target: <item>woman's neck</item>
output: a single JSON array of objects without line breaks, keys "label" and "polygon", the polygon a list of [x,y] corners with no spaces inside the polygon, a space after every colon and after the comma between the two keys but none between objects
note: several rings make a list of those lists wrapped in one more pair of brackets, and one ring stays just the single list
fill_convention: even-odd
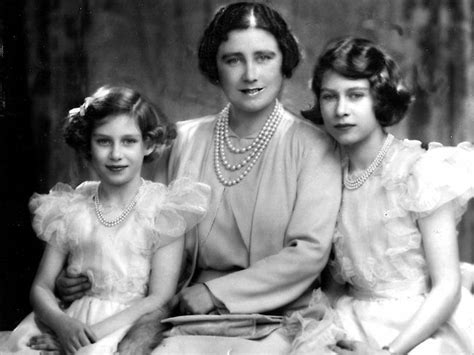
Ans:
[{"label": "woman's neck", "polygon": [[232,130],[237,136],[242,137],[247,137],[258,133],[262,128],[269,117],[273,111],[276,104],[276,99],[272,104],[261,110],[256,112],[247,112],[236,109],[233,105],[229,111],[229,125]]},{"label": "woman's neck", "polygon": [[117,185],[107,184],[102,181],[99,186],[99,192],[101,204],[111,206],[124,206],[128,204],[137,194],[138,190],[142,183],[141,177],[137,178],[125,184],[116,186]]},{"label": "woman's neck", "polygon": [[350,163],[349,168],[351,173],[359,172],[367,169],[376,157],[383,145],[388,134],[381,130],[372,134],[366,139],[355,144],[349,146],[343,147],[349,158]]}]

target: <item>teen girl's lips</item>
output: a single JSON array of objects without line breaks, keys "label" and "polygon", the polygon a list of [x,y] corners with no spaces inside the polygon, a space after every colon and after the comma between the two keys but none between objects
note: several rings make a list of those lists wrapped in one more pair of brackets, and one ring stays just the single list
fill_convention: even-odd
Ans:
[{"label": "teen girl's lips", "polygon": [[128,167],[126,166],[128,165],[107,165],[106,167],[107,169],[112,171],[113,172],[118,172],[123,170]]},{"label": "teen girl's lips", "polygon": [[252,88],[248,89],[245,89],[239,90],[246,95],[252,96],[256,95],[265,89],[263,88]]},{"label": "teen girl's lips", "polygon": [[340,124],[336,124],[333,126],[337,129],[342,130],[347,130],[355,126],[355,124],[343,123],[338,123]]}]

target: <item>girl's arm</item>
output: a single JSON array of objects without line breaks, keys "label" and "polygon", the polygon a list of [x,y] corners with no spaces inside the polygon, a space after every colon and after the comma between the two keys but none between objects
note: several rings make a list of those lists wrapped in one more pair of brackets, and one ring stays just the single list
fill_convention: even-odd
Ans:
[{"label": "girl's arm", "polygon": [[179,277],[184,244],[184,237],[164,247],[158,249],[154,254],[152,258],[152,267],[149,285],[149,293],[147,297],[138,301],[128,308],[92,326],[92,329],[99,339],[115,331],[124,326],[134,323],[141,317],[146,314],[164,306],[175,294]]},{"label": "girl's arm", "polygon": [[48,326],[51,328],[58,337],[61,344],[66,352],[73,352],[86,345],[95,342],[96,338],[88,326],[66,315],[59,306],[54,294],[54,286],[55,280],[62,269],[66,258],[66,254],[48,245],[45,250],[36,276],[32,286],[30,296],[32,305],[36,315]]},{"label": "girl's arm", "polygon": [[452,210],[449,205],[445,205],[429,216],[419,220],[419,227],[421,232],[432,288],[420,308],[415,314],[407,326],[391,344],[387,344],[394,353],[406,353],[429,337],[444,323],[449,319],[460,299],[460,289],[461,285],[457,238],[455,218]]}]

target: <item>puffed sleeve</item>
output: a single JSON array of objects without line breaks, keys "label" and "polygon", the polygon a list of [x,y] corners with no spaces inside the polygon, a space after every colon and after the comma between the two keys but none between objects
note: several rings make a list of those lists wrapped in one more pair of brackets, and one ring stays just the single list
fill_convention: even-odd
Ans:
[{"label": "puffed sleeve", "polygon": [[70,185],[59,183],[52,188],[48,194],[39,194],[35,193],[30,199],[29,204],[29,209],[33,216],[32,223],[33,228],[38,238],[61,250],[66,251],[67,245],[67,235],[66,231],[67,225],[67,215],[70,208],[71,201],[75,196],[74,190]]},{"label": "puffed sleeve", "polygon": [[465,142],[455,147],[442,146],[439,144],[431,144],[429,150],[424,154],[413,164],[412,168],[407,177],[405,188],[401,196],[400,202],[403,208],[414,213],[417,218],[421,218],[430,214],[444,205],[451,204],[458,222],[465,210],[466,210],[469,199],[474,196],[474,150],[472,144]]},{"label": "puffed sleeve", "polygon": [[206,184],[193,181],[187,178],[181,178],[174,181],[167,187],[162,184],[148,182],[145,200],[140,204],[144,207],[141,212],[152,233],[154,249],[166,245],[183,236],[185,232],[193,227],[203,219],[208,209],[210,197],[210,187]]}]

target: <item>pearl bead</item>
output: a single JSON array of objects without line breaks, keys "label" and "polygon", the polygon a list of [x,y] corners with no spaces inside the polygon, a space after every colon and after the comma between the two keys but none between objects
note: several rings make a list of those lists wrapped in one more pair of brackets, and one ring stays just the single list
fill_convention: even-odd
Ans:
[{"label": "pearl bead", "polygon": [[[278,125],[282,118],[283,114],[283,107],[276,99],[275,107],[257,136],[248,146],[241,148],[237,148],[232,145],[229,136],[229,129],[228,125],[230,104],[226,106],[219,115],[215,129],[215,141],[214,166],[217,178],[225,186],[232,186],[243,180],[253,167],[267,146],[274,134]],[[226,147],[230,153],[239,154],[250,152],[239,164],[230,164],[225,154]],[[245,168],[243,172],[234,179],[227,180],[223,177],[220,164],[228,171],[234,172]]]},{"label": "pearl bead", "polygon": [[122,223],[128,216],[132,211],[136,205],[138,200],[140,190],[139,188],[137,192],[134,197],[129,204],[125,207],[120,215],[111,221],[106,220],[102,212],[102,207],[99,198],[99,184],[96,192],[93,197],[95,210],[96,215],[100,223],[107,227],[113,227],[118,225]]},{"label": "pearl bead", "polygon": [[388,151],[394,139],[393,135],[389,134],[385,140],[383,145],[375,158],[366,170],[356,177],[354,178],[350,177],[347,171],[344,179],[344,186],[350,190],[354,190],[360,188],[375,171],[379,167]]}]

